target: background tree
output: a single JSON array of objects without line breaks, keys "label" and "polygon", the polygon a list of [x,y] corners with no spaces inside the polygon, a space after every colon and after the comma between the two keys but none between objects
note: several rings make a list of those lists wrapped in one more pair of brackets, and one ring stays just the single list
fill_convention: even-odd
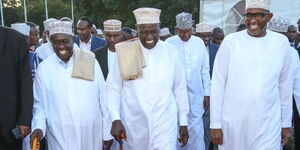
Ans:
[{"label": "background tree", "polygon": [[[196,23],[198,22],[199,14],[199,0],[74,0],[74,21],[75,25],[80,17],[84,16],[90,17],[93,20],[95,25],[99,28],[103,28],[103,21],[114,18],[122,21],[123,25],[128,27],[135,28],[135,19],[132,11],[137,8],[142,7],[151,7],[158,8],[162,10],[161,15],[161,27],[169,27],[173,31],[176,24],[175,16],[181,12],[189,12],[193,14],[193,17]],[[23,0],[4,0],[4,5],[9,3],[12,5],[9,7],[4,7],[4,11],[5,25],[9,27],[11,23],[20,22],[24,22],[24,17]],[[45,19],[45,7],[44,0],[27,0],[27,15],[28,21],[33,22],[40,25],[41,32],[43,29],[43,22]],[[48,18],[56,18],[67,17],[71,18],[71,0],[48,0]]]}]

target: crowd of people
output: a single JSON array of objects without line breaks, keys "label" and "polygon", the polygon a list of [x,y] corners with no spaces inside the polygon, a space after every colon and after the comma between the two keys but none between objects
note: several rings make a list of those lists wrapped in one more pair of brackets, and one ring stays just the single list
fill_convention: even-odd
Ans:
[{"label": "crowd of people", "polygon": [[[35,146],[33,141],[37,138],[39,150],[122,150],[275,150],[288,149],[289,141],[294,140],[294,149],[300,149],[300,121],[299,117],[300,105],[300,35],[297,31],[297,27],[284,17],[273,15],[270,9],[270,0],[246,0],[244,23],[239,25],[235,32],[226,36],[222,28],[218,27],[213,28],[209,23],[201,22],[195,25],[192,14],[183,12],[176,15],[176,32],[173,36],[167,27],[161,28],[160,23],[161,10],[148,7],[139,8],[133,11],[136,21],[136,30],[129,27],[122,27],[122,21],[115,19],[109,19],[103,22],[103,30],[97,29],[90,18],[82,17],[75,25],[70,18],[64,17],[60,19],[50,18],[44,21],[44,30],[40,39],[39,26],[32,22],[11,24],[11,27],[0,27],[0,107],[2,111],[0,115],[0,150],[28,150]],[[300,19],[298,20],[298,30],[300,33]]]}]

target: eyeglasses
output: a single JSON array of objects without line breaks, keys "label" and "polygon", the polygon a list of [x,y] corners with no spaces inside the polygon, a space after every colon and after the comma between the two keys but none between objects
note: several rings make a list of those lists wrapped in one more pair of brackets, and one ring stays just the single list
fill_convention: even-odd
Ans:
[{"label": "eyeglasses", "polygon": [[256,20],[260,20],[264,18],[264,16],[268,14],[267,12],[263,13],[247,13],[243,14],[243,15],[246,20],[251,20],[253,16]]}]

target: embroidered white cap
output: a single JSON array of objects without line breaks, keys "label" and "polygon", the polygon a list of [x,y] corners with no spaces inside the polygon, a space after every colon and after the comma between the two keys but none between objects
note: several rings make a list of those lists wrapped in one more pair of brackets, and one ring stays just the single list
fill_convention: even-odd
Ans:
[{"label": "embroidered white cap", "polygon": [[72,22],[68,21],[62,21],[58,20],[54,22],[51,22],[49,25],[49,34],[50,36],[54,34],[61,33],[72,35],[74,35],[73,33],[72,26]]},{"label": "embroidered white cap", "polygon": [[271,21],[268,24],[268,29],[272,31],[279,32],[287,33],[286,32],[288,31],[288,27],[290,24],[290,23],[289,19],[284,17],[276,16],[277,17],[273,17]]},{"label": "embroidered white cap", "polygon": [[194,20],[192,20],[192,14],[185,12],[183,12],[177,15],[176,16],[176,25],[177,23],[176,27],[180,29],[188,29],[192,28],[193,24],[194,24]]},{"label": "embroidered white cap", "polygon": [[48,19],[43,22],[44,26],[44,30],[46,31],[49,30],[49,25],[52,21],[53,22],[58,20],[54,18],[50,18]]},{"label": "embroidered white cap", "polygon": [[107,20],[103,23],[104,27],[104,31],[107,32],[117,32],[121,31],[122,22],[118,20],[114,19],[110,19],[108,20]]},{"label": "embroidered white cap", "polygon": [[29,36],[30,32],[30,26],[25,23],[13,23],[15,24],[11,24],[11,28],[23,34],[24,35]]},{"label": "embroidered white cap", "polygon": [[151,24],[160,23],[160,15],[161,11],[160,9],[145,7],[141,7],[143,8],[139,8],[133,11],[134,15],[136,19],[137,24]]},{"label": "embroidered white cap", "polygon": [[267,10],[270,10],[270,0],[246,0],[246,8],[244,9],[255,8],[259,8]]},{"label": "embroidered white cap", "polygon": [[210,24],[209,24],[205,22],[200,22],[202,23],[196,24],[196,33],[211,32],[212,32],[212,28],[211,28]]},{"label": "embroidered white cap", "polygon": [[170,33],[169,28],[165,27],[164,29],[163,27],[160,31],[160,36],[159,34],[160,37],[170,35]]}]

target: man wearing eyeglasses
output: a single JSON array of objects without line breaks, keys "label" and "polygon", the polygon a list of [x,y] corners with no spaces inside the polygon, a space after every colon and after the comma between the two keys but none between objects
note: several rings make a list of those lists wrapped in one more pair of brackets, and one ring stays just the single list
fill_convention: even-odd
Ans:
[{"label": "man wearing eyeglasses", "polygon": [[292,109],[292,90],[293,78],[292,59],[290,51],[288,39],[283,35],[267,30],[267,24],[271,19],[273,15],[270,11],[270,0],[246,0],[246,10],[244,16],[245,18],[246,30],[229,35],[225,38],[220,47],[215,60],[211,88],[211,122],[210,126],[211,130],[211,139],[213,143],[218,144],[220,150],[280,150],[281,145],[287,144],[290,136],[289,129],[291,127]]}]

